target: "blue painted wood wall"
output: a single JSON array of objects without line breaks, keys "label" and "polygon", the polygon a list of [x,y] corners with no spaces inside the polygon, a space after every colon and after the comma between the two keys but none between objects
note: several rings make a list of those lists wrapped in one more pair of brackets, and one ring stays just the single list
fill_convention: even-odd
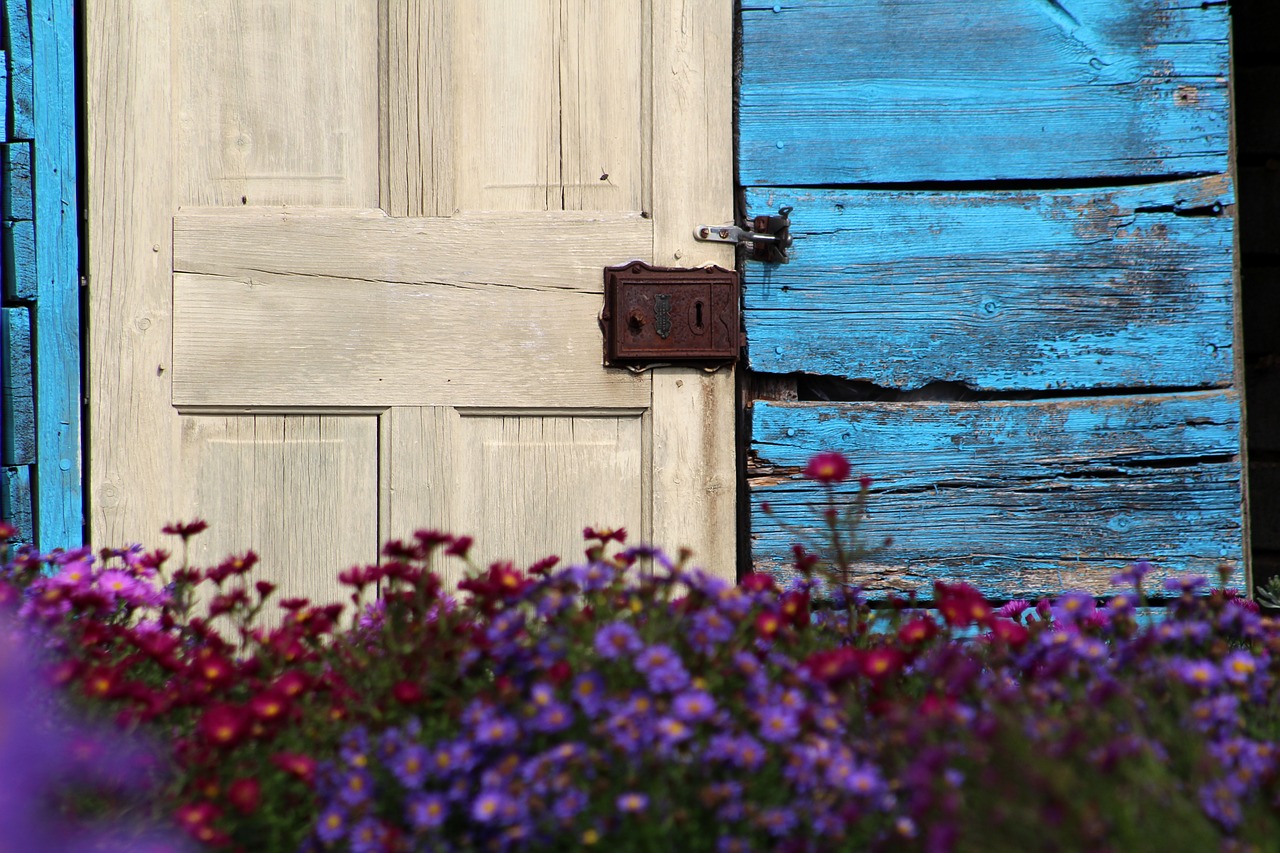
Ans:
[{"label": "blue painted wood wall", "polygon": [[1229,172],[1229,22],[1227,4],[1148,0],[992,0],[977,5],[941,0],[795,0],[743,6],[743,67],[739,97],[739,173],[749,216],[792,206],[793,259],[785,265],[746,264],[745,301],[749,364],[758,393],[748,412],[752,559],[758,567],[786,575],[793,527],[817,529],[820,490],[798,474],[815,451],[842,449],[874,481],[865,530],[894,544],[860,566],[859,580],[872,596],[929,587],[936,578],[969,580],[996,598],[1032,596],[1075,587],[1105,592],[1111,575],[1130,560],[1149,558],[1165,573],[1229,571],[1232,585],[1245,586],[1234,191]]},{"label": "blue painted wood wall", "polygon": [[80,345],[75,58],[73,0],[3,0],[3,86],[5,99],[4,132],[0,148],[3,164],[2,256],[3,306],[0,340],[3,393],[0,420],[3,477],[0,481],[0,516],[18,527],[23,540],[46,550],[83,542],[83,515],[81,494]]}]

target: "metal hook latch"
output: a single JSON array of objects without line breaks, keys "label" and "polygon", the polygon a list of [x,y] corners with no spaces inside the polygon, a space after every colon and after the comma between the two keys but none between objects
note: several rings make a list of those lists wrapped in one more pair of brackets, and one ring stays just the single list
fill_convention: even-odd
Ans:
[{"label": "metal hook latch", "polygon": [[751,243],[753,259],[769,263],[784,263],[788,260],[787,253],[792,244],[789,215],[793,208],[787,205],[779,209],[777,214],[756,216],[752,221],[752,229],[748,230],[735,225],[717,226],[702,225],[693,230],[695,238],[702,241],[733,243],[734,244]]}]

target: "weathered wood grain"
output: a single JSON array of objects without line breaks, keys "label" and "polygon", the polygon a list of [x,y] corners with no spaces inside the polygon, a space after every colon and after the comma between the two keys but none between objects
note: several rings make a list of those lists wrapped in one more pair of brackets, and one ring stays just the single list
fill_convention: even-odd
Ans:
[{"label": "weathered wood grain", "polygon": [[[734,254],[729,246],[695,242],[691,228],[698,223],[732,221],[733,196],[733,12],[731,4],[713,0],[657,0],[649,5],[652,13],[653,214],[655,223],[653,251],[654,263],[681,267],[712,263],[731,268]],[[653,536],[666,549],[691,548],[695,563],[724,578],[735,579],[737,568],[737,483],[735,435],[735,370],[727,367],[710,374],[698,368],[672,367],[653,370]]]},{"label": "weathered wood grain", "polygon": [[34,541],[31,484],[31,471],[30,466],[0,467],[0,519],[17,527],[18,534],[13,541],[14,544],[30,544]]},{"label": "weathered wood grain", "polygon": [[35,299],[37,292],[37,283],[35,265],[35,230],[33,221],[4,221],[0,223],[3,258],[4,296],[6,301],[30,301]]},{"label": "weathered wood grain", "polygon": [[[823,488],[798,474],[815,452],[837,449],[850,455],[856,474],[874,478],[864,530],[872,544],[892,536],[893,544],[867,561],[858,579],[873,596],[929,587],[935,579],[965,580],[996,597],[1032,596],[1076,588],[1105,592],[1111,575],[1128,561],[1145,558],[1158,564],[1161,576],[1188,571],[1212,575],[1226,562],[1236,586],[1243,585],[1239,400],[1232,391],[1019,402],[822,404],[756,402],[752,408],[752,458],[748,475],[752,507],[753,558],[759,568],[787,575],[792,537],[782,523],[813,533],[821,523]],[[837,489],[843,502],[858,486]],[[761,512],[766,501],[774,514]]]},{"label": "weathered wood grain", "polygon": [[[650,534],[647,507],[648,483],[635,475],[649,464],[643,411],[605,411],[558,415],[507,410],[459,410],[442,407],[393,408],[383,415],[382,475],[389,493],[386,536],[409,537],[415,529],[432,526],[475,537],[472,557],[483,566],[494,560],[512,560],[523,566],[554,553],[567,563],[582,559],[584,527],[626,527],[634,541],[648,541]],[[445,565],[447,582],[460,581],[462,565],[454,561]]]},{"label": "weathered wood grain", "polygon": [[36,438],[32,370],[31,329],[28,309],[24,307],[0,308],[0,351],[4,354],[0,369],[3,398],[0,414],[2,440],[0,444],[0,460],[5,465],[29,465],[36,461]]},{"label": "weathered wood grain", "polygon": [[745,3],[742,11],[744,60],[740,104],[740,183],[783,186],[877,182],[1142,176],[1226,172],[1228,144],[1228,9],[1225,3],[1190,3],[1179,0],[992,0],[975,9],[949,0],[817,0],[801,3]]},{"label": "weathered wood grain", "polygon": [[220,206],[300,204],[372,207],[378,204],[378,3],[361,0],[188,0],[173,5],[175,45],[173,75],[176,143],[175,186],[178,204]]},{"label": "weathered wood grain", "polygon": [[36,482],[36,541],[42,550],[80,545],[84,540],[81,458],[81,349],[80,298],[77,112],[78,108],[74,0],[31,0],[33,116],[36,134],[32,161],[37,285],[38,293],[32,317],[34,333],[36,423],[38,464]]},{"label": "weathered wood grain", "polygon": [[86,4],[85,45],[87,208],[89,291],[88,353],[89,439],[93,452],[90,469],[90,536],[97,546],[154,541],[160,526],[186,515],[177,486],[181,425],[171,403],[172,295],[172,218],[175,198],[173,134],[174,90],[172,78],[174,14],[170,0],[110,0]]},{"label": "weathered wood grain", "polygon": [[4,172],[3,191],[0,195],[0,215],[6,220],[32,220],[34,216],[32,177],[31,143],[23,141],[0,144],[0,155]]},{"label": "weathered wood grain", "polygon": [[601,369],[601,341],[597,318],[602,302],[601,257],[646,257],[652,249],[652,222],[636,214],[545,212],[521,215],[475,214],[442,219],[396,219],[375,211],[313,212],[190,213],[174,219],[175,285],[174,402],[180,406],[368,406],[407,405],[648,406],[651,396],[648,377]]},{"label": "weathered wood grain", "polygon": [[833,375],[906,390],[935,381],[954,381],[985,389],[1052,389],[1157,386],[1188,387],[1230,385],[1233,376],[1232,189],[1226,177],[1092,190],[982,192],[754,190],[747,194],[752,214],[792,205],[793,260],[782,266],[747,264],[745,302],[749,360],[752,369],[773,373],[804,372]]},{"label": "weathered wood grain", "polygon": [[380,207],[391,216],[447,216],[454,212],[454,187],[453,71],[450,40],[453,4],[418,0],[388,0],[379,4],[380,124]]},{"label": "weathered wood grain", "polygon": [[254,549],[262,559],[260,575],[279,585],[284,597],[302,595],[319,602],[342,601],[346,593],[337,583],[337,573],[351,565],[375,562],[378,554],[377,505],[377,424],[375,416],[211,416],[182,418],[180,468],[174,472],[184,517],[200,517],[210,522],[210,530],[193,540],[192,557],[199,565],[219,562],[229,554]]},{"label": "weathered wood grain", "polygon": [[30,0],[4,0],[4,31],[7,37],[5,45],[8,62],[8,98],[6,104],[8,128],[7,140],[31,140],[35,138],[32,20]]}]

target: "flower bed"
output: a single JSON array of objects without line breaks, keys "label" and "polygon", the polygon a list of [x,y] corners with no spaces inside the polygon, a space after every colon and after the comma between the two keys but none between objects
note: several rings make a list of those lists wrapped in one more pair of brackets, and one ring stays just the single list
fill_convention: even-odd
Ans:
[{"label": "flower bed", "polygon": [[[474,567],[456,594],[446,594],[433,570],[441,560],[466,560],[470,541],[428,530],[385,547],[386,562],[343,572],[351,602],[324,606],[293,598],[275,602],[271,584],[251,581],[251,553],[206,569],[167,570],[162,552],[15,554],[4,570],[0,596],[45,643],[51,675],[78,709],[170,746],[151,817],[176,822],[201,845],[249,850],[635,849],[726,850],[997,850],[1272,849],[1279,838],[1275,690],[1280,631],[1250,603],[1191,578],[1167,592],[1175,597],[1159,625],[1143,621],[1142,563],[1119,574],[1117,595],[1101,602],[1084,593],[994,607],[966,584],[937,584],[927,610],[908,599],[874,612],[840,581],[858,551],[850,536],[858,512],[827,508],[834,560],[796,548],[801,580],[785,591],[757,573],[732,586],[643,547],[625,549],[622,531],[587,531],[590,546],[581,564]],[[827,456],[809,474],[825,483],[848,477],[848,464]],[[199,523],[169,528],[183,542],[200,531]],[[282,614],[270,628],[259,625],[267,608]],[[193,605],[201,583],[208,605]]]}]

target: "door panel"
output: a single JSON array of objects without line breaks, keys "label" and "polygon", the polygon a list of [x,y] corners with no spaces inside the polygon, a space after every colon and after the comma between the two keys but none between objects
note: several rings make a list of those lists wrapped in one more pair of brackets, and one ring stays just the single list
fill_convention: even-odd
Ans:
[{"label": "door panel", "polygon": [[200,564],[214,564],[231,552],[253,547],[271,571],[272,579],[294,594],[329,596],[333,579],[313,572],[313,566],[337,563],[347,565],[368,561],[378,546],[377,489],[377,418],[370,416],[258,416],[190,416],[181,419],[181,501],[212,521],[210,530],[193,540],[192,558]]},{"label": "door panel", "polygon": [[[479,559],[503,556],[525,564],[553,553],[568,561],[582,556],[582,526],[623,526],[632,531],[648,528],[647,482],[633,473],[648,469],[647,425],[642,410],[578,412],[570,415],[548,415],[529,410],[496,411],[442,407],[395,407],[383,416],[383,455],[387,508],[386,538],[405,538],[421,527],[467,531],[476,538]],[[532,541],[527,532],[535,530],[541,534]],[[457,565],[448,566],[456,581]]]},{"label": "door panel", "polygon": [[[734,572],[732,375],[664,368],[644,375],[601,367],[601,268],[635,258],[665,264],[731,263],[729,251],[692,242],[694,224],[731,218],[729,15],[721,2],[558,0],[352,0],[319,4],[305,0],[100,0],[89,12],[91,299],[94,540],[153,539],[155,529],[174,517],[206,516],[219,533],[201,553],[246,546],[278,556],[328,542],[329,505],[349,506],[358,536],[310,565],[322,577],[351,562],[377,559],[368,524],[385,537],[435,525],[475,534],[480,559],[577,553],[583,525],[629,526],[635,539],[679,537],[722,574]],[[243,473],[276,456],[314,476],[256,480]],[[304,507],[316,520],[287,515],[281,506]],[[342,463],[327,461],[339,432]],[[659,183],[649,160],[664,150]]]},{"label": "door panel", "polygon": [[187,0],[174,4],[174,64],[177,203],[182,206],[323,205],[376,208],[378,195],[378,24],[375,4],[364,0]]}]

